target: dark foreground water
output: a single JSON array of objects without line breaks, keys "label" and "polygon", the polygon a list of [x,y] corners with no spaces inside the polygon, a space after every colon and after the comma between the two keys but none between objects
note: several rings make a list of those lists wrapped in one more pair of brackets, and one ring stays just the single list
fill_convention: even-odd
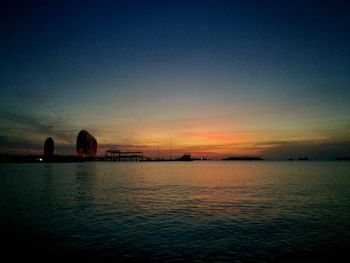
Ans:
[{"label": "dark foreground water", "polygon": [[101,162],[62,164],[0,164],[0,223],[2,256],[10,256],[13,260],[21,258],[50,261],[74,259],[83,261],[148,262],[180,261],[189,262],[329,262],[338,261],[349,262],[350,244],[350,162],[211,162],[116,163],[105,163]]}]

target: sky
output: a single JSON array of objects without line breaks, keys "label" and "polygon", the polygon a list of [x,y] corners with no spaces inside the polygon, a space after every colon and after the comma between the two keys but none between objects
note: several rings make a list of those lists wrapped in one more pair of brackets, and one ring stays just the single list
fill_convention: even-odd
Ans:
[{"label": "sky", "polygon": [[150,156],[160,155],[165,158],[190,153],[195,157],[219,158],[231,156],[260,156],[267,159],[297,158],[303,155],[313,159],[333,159],[340,156],[350,156],[350,4],[343,1],[181,1],[0,1],[0,153],[42,154],[45,138],[54,138],[56,154],[75,154],[76,135],[85,128],[98,140],[98,154],[103,155],[106,149],[139,150]]}]

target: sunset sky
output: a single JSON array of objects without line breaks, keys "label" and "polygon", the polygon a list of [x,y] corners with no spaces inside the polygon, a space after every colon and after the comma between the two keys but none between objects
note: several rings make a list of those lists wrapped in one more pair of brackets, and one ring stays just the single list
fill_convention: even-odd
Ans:
[{"label": "sunset sky", "polygon": [[297,158],[306,155],[314,159],[333,159],[338,156],[350,156],[350,5],[342,1],[217,1],[1,1],[0,8],[1,21],[0,50],[0,153],[42,153],[44,140],[49,136],[54,139],[56,154],[75,154],[76,135],[84,128],[97,138],[99,155],[109,148],[144,151],[147,156],[155,156],[159,145],[161,157],[176,157],[185,153],[212,158],[242,155],[257,155],[267,159]]}]

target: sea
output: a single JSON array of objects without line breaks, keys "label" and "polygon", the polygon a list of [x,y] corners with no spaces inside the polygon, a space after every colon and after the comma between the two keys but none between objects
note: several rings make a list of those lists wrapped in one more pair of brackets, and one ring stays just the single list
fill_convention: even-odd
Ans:
[{"label": "sea", "polygon": [[87,262],[350,262],[350,161],[195,161],[191,162],[84,162],[78,163],[0,164],[0,224],[1,258],[9,258],[9,262],[21,259],[48,262],[69,260]]}]

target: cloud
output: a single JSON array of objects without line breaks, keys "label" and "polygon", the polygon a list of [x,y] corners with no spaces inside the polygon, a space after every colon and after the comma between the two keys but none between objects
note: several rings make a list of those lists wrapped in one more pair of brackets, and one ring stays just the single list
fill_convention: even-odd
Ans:
[{"label": "cloud", "polygon": [[31,153],[36,152],[41,150],[42,146],[37,143],[32,141],[25,138],[20,138],[12,139],[12,138],[8,136],[0,135],[0,152],[3,153]]},{"label": "cloud", "polygon": [[48,136],[52,136],[61,140],[68,143],[72,143],[72,137],[73,129],[67,129],[67,123],[63,122],[63,121],[56,118],[54,119],[50,119],[42,117],[18,113],[14,113],[8,112],[2,110],[0,113],[0,119],[4,122],[11,126],[0,126],[0,132],[22,133],[31,133],[34,135],[38,134]]},{"label": "cloud", "polygon": [[73,129],[69,123],[58,117],[47,117],[26,113],[11,112],[4,110],[0,110],[0,147],[3,151],[7,151],[11,152],[16,151],[21,152],[25,149],[31,149],[36,150],[41,149],[45,138],[51,136],[54,140],[56,145],[75,144],[75,137],[78,129]]},{"label": "cloud", "polygon": [[303,156],[307,156],[312,159],[333,159],[340,156],[350,156],[350,140],[337,140],[331,141],[327,140],[313,141],[279,141],[268,141],[259,143],[255,143],[254,147],[260,150],[263,155],[274,159],[278,159],[297,158]]}]

